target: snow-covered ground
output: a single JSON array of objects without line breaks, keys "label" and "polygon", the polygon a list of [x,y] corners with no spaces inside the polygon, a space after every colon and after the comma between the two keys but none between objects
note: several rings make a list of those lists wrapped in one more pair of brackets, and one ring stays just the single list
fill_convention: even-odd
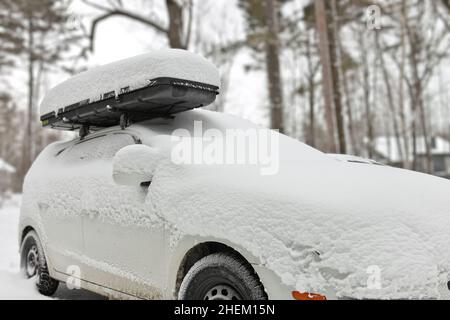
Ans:
[{"label": "snow-covered ground", "polygon": [[[23,300],[50,299],[39,294],[35,288],[33,280],[26,280],[20,274],[19,256],[18,253],[17,231],[20,203],[21,199],[20,195],[15,195],[10,199],[6,200],[0,210],[0,300],[18,299]],[[57,299],[103,299],[102,297],[82,290],[68,290],[64,284],[61,284],[54,297]]]}]

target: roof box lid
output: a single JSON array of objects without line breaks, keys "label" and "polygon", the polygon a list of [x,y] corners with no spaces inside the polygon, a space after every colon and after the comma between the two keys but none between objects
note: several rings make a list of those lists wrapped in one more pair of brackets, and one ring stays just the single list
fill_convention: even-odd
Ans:
[{"label": "roof box lid", "polygon": [[67,107],[79,104],[90,104],[100,101],[113,93],[117,96],[125,91],[130,92],[152,85],[152,79],[167,78],[178,79],[206,85],[220,89],[220,77],[218,69],[210,62],[201,56],[182,49],[164,49],[100,66],[79,74],[56,86],[46,95],[40,106],[40,118],[50,114],[57,114]]}]

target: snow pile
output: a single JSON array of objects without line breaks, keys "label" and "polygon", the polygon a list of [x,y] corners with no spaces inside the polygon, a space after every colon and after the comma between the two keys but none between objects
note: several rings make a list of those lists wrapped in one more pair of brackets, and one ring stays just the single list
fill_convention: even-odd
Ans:
[{"label": "snow pile", "polygon": [[6,201],[5,206],[0,209],[0,300],[11,299],[44,299],[44,297],[40,296],[35,287],[33,280],[25,280],[19,273],[19,250],[17,238],[17,231],[19,215],[18,209],[20,201],[19,197],[15,195],[12,199]]},{"label": "snow pile", "polygon": [[29,280],[23,278],[20,274],[16,273],[15,274],[2,271],[0,271],[0,300],[46,300],[51,299],[39,294],[36,289],[36,287],[33,279]]},{"label": "snow pile", "polygon": [[[16,299],[25,300],[43,300],[48,298],[38,293],[35,284],[35,279],[25,279],[20,273],[19,257],[18,234],[19,207],[21,200],[21,195],[14,195],[12,198],[6,201],[4,207],[0,208],[0,300],[12,300]],[[83,290],[68,290],[65,285],[61,284],[58,289],[54,298],[59,299],[80,299],[78,300],[104,299],[103,297]]]},{"label": "snow pile", "polygon": [[19,212],[18,208],[20,204],[20,197],[15,194],[12,198],[5,201],[4,206],[0,210],[0,270],[4,271],[19,272],[19,257],[18,253],[19,249],[17,232],[18,228]]},{"label": "snow pile", "polygon": [[62,83],[51,90],[46,96],[42,102],[40,108],[40,114],[43,115],[85,100],[90,99],[90,102],[101,100],[103,94],[115,91],[116,95],[120,93],[122,88],[128,88],[131,90],[142,88],[148,85],[150,80],[162,77],[167,77],[198,82],[220,87],[220,76],[216,67],[211,63],[201,56],[179,49],[165,49],[104,65],[79,74]]}]

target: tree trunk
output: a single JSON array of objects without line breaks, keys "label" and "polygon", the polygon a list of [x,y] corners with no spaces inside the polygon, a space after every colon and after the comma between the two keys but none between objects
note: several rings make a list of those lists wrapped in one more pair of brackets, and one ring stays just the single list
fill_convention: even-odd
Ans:
[{"label": "tree trunk", "polygon": [[[417,110],[419,111],[420,115],[421,124],[426,156],[426,167],[425,169],[427,173],[433,173],[433,166],[430,143],[428,133],[424,103],[423,98],[423,88],[421,79],[419,73],[419,56],[421,49],[421,39],[417,29],[406,24],[408,38],[411,51],[409,57],[413,82],[412,87],[411,97],[413,113],[413,120],[415,125],[417,122]],[[417,169],[417,162],[414,158],[414,169]],[[417,153],[416,145],[414,149]],[[415,158],[418,156],[415,153]]]},{"label": "tree trunk", "polygon": [[315,129],[316,129],[315,122],[315,86],[314,79],[309,78],[309,125],[310,123],[309,130],[310,131],[309,144],[310,146],[314,147],[316,146]]},{"label": "tree trunk", "polygon": [[308,81],[308,89],[309,111],[309,125],[308,129],[309,133],[308,141],[307,141],[310,146],[314,147],[316,146],[315,129],[316,128],[315,123],[316,122],[315,117],[315,72],[312,59],[312,53],[311,51],[312,43],[310,34],[308,32],[308,36],[306,44],[306,55],[308,70],[307,83]]},{"label": "tree trunk", "polygon": [[[343,50],[342,49],[341,40],[337,31],[336,32],[336,48],[339,53],[339,66],[338,71],[340,75],[339,79],[342,85],[343,93],[345,97],[345,107],[347,112],[348,124],[348,131],[353,154],[359,155],[359,152],[356,140],[354,127],[352,101],[348,85],[348,80],[347,73],[343,66],[342,59],[342,54]],[[336,30],[339,30],[339,25],[336,21],[335,26]]]},{"label": "tree trunk", "polygon": [[401,161],[405,161],[404,156],[403,149],[400,136],[399,127],[397,119],[397,113],[396,109],[392,90],[389,75],[381,48],[379,34],[380,31],[374,30],[376,39],[375,43],[378,57],[379,57],[379,61],[381,66],[383,78],[387,95],[388,104],[391,114],[394,132],[394,137],[395,135],[397,149],[400,157]]},{"label": "tree trunk", "polygon": [[315,12],[317,29],[319,37],[319,48],[322,65],[322,76],[325,111],[325,117],[327,128],[328,151],[332,153],[336,153],[337,149],[335,135],[335,123],[333,110],[334,108],[334,93],[333,74],[331,62],[330,42],[328,28],[327,10],[326,9],[325,0],[315,0]]},{"label": "tree trunk", "polygon": [[351,101],[351,96],[350,91],[348,85],[348,78],[346,73],[343,69],[342,72],[342,79],[341,79],[345,97],[346,97],[345,102],[346,100],[346,108],[348,120],[348,130],[353,154],[358,155],[360,154],[358,146],[356,140],[353,115],[353,107]]},{"label": "tree trunk", "polygon": [[333,95],[338,138],[339,146],[339,152],[342,154],[346,154],[347,150],[345,132],[345,127],[343,113],[341,92],[339,72],[339,68],[342,63],[339,48],[339,31],[338,16],[336,4],[336,0],[331,0],[331,4],[329,0],[326,4],[330,6],[327,11],[329,19],[332,23],[328,25],[329,40],[330,46],[330,51],[333,89],[334,95]]},{"label": "tree trunk", "polygon": [[406,0],[402,0],[401,7],[400,17],[401,23],[401,58],[400,65],[399,88],[399,96],[400,116],[402,129],[402,133],[404,141],[405,158],[404,163],[404,167],[408,169],[412,169],[412,165],[410,157],[410,148],[408,132],[407,125],[404,94],[405,92],[404,83],[406,60],[406,45],[405,41],[406,7]]},{"label": "tree trunk", "polygon": [[34,60],[33,51],[34,43],[33,22],[31,14],[28,20],[28,95],[27,118],[26,135],[24,138],[25,144],[24,142],[23,165],[23,172],[26,172],[30,166],[33,160],[32,157],[32,152],[34,140],[33,133],[33,108],[34,86]]},{"label": "tree trunk", "polygon": [[284,132],[283,109],[283,98],[281,80],[281,74],[279,58],[280,52],[279,39],[278,35],[279,31],[278,18],[278,12],[276,4],[276,0],[265,0],[265,15],[267,28],[266,49],[266,64],[269,95],[271,115],[271,129],[277,129],[282,133]]},{"label": "tree trunk", "polygon": [[183,7],[175,0],[166,0],[167,10],[168,10],[169,24],[168,34],[169,44],[171,48],[178,48],[185,49],[187,45],[183,41]]},{"label": "tree trunk", "polygon": [[[370,81],[372,81],[371,89],[372,95],[371,114],[371,118],[370,120],[372,128],[372,133],[371,140],[373,141],[372,146],[372,151],[373,155],[375,155],[377,144],[376,146],[376,141],[377,133],[375,132],[377,115],[382,115],[384,110],[380,109],[378,102],[380,98],[379,97],[379,89],[378,80],[380,63],[379,56],[374,51],[373,61],[374,62],[370,63],[368,69],[372,64],[372,70],[371,77]],[[374,44],[376,35],[373,30],[368,33],[371,35],[375,35],[373,42],[368,42],[371,49],[377,44]],[[388,146],[392,143],[388,140]]]},{"label": "tree trunk", "polygon": [[359,41],[361,49],[361,55],[363,75],[363,86],[364,102],[366,123],[367,135],[367,156],[372,159],[374,155],[374,135],[370,97],[371,92],[370,89],[370,73],[368,61],[366,45],[364,39],[364,33],[361,31]]}]

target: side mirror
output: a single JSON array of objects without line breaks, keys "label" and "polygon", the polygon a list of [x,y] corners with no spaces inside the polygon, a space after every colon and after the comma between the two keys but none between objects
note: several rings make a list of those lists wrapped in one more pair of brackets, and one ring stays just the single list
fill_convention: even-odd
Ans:
[{"label": "side mirror", "polygon": [[161,160],[162,156],[157,149],[144,145],[131,145],[123,148],[117,152],[113,159],[113,179],[116,184],[128,186],[139,186],[143,183],[148,183],[152,180],[156,167]]}]

